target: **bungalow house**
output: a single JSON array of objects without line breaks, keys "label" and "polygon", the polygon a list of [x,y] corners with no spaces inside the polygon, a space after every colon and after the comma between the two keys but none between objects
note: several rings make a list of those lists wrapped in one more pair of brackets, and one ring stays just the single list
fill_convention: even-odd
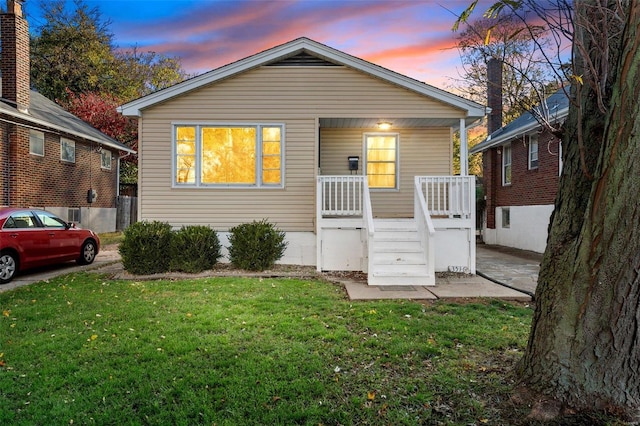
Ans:
[{"label": "bungalow house", "polygon": [[0,14],[1,49],[0,70],[2,78],[0,100],[0,206],[35,207],[47,209],[65,219],[100,232],[115,231],[119,157],[120,153],[133,153],[134,151],[97,130],[30,88],[29,69],[29,41],[28,24],[22,13],[22,2],[18,0],[7,0],[7,11]]},{"label": "bungalow house", "polygon": [[559,90],[545,100],[544,104],[531,111],[526,112],[510,123],[494,131],[483,141],[471,149],[470,153],[483,153],[483,171],[486,206],[483,221],[482,235],[484,243],[499,245],[543,253],[546,246],[550,216],[553,211],[562,165],[562,147],[560,139],[541,124],[539,117],[544,116],[553,126],[561,126],[568,114],[569,101],[565,89]]},{"label": "bungalow house", "polygon": [[458,129],[466,139],[466,127],[485,116],[485,107],[306,38],[298,38],[120,106],[120,113],[139,118],[139,167],[138,220],[169,222],[175,228],[185,225],[207,225],[218,231],[224,244],[228,229],[236,225],[266,218],[286,233],[288,247],[281,263],[315,265],[318,270],[348,270],[368,272],[369,285],[433,285],[436,271],[454,270],[475,273],[475,178],[467,175],[465,165],[462,176],[452,176],[452,133]]}]

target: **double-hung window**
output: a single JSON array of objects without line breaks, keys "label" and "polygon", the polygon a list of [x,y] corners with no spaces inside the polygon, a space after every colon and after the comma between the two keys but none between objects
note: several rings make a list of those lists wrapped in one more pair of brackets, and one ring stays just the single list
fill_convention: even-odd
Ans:
[{"label": "double-hung window", "polygon": [[183,125],[174,125],[174,156],[173,181],[176,186],[204,187],[215,186],[264,187],[282,187],[284,128],[281,124],[221,125],[215,124]]},{"label": "double-hung window", "polygon": [[373,189],[398,189],[398,180],[397,176],[398,170],[398,134],[380,133],[382,134],[365,134],[365,147],[366,169],[369,187]]},{"label": "double-hung window", "polygon": [[111,164],[112,160],[111,153],[110,151],[103,148],[101,151],[101,168],[103,169],[110,170],[111,168]]},{"label": "double-hung window", "polygon": [[512,159],[512,149],[510,144],[503,146],[502,167],[502,185],[511,185]]},{"label": "double-hung window", "polygon": [[528,161],[529,169],[534,169],[538,168],[538,134],[528,135],[529,142],[528,145]]},{"label": "double-hung window", "polygon": [[29,131],[29,146],[30,154],[32,154],[40,156],[44,156],[44,132],[39,131],[31,129]]},{"label": "double-hung window", "polygon": [[75,141],[64,138],[60,138],[60,156],[61,160],[66,162],[75,163],[76,149],[75,145]]}]

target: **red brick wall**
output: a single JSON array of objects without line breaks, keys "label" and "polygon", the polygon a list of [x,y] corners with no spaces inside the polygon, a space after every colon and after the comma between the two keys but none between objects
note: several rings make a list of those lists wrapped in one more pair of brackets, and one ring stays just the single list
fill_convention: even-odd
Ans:
[{"label": "red brick wall", "polygon": [[[45,132],[45,141],[44,156],[29,154],[29,129],[11,124],[9,128],[10,152],[9,164],[10,170],[10,177],[8,181],[9,202],[4,204],[26,207],[30,206],[41,207],[83,207],[91,205],[87,202],[87,190],[91,188],[97,191],[98,197],[91,207],[111,208],[115,207],[117,176],[117,161],[113,157],[111,170],[101,169],[101,155],[97,150],[97,146],[76,139],[76,163],[63,162],[60,158],[60,135]],[[114,151],[112,157],[118,154]]]},{"label": "red brick wall", "polygon": [[559,139],[545,132],[538,136],[538,151],[539,163],[538,168],[529,170],[528,165],[528,147],[527,138],[518,138],[511,141],[512,155],[512,174],[511,185],[502,186],[502,148],[493,148],[483,152],[483,170],[485,181],[485,190],[487,198],[487,208],[486,212],[488,228],[495,228],[495,207],[508,206],[542,205],[554,203],[559,180],[559,167],[560,143]]},{"label": "red brick wall", "polygon": [[27,21],[21,16],[10,13],[4,13],[0,15],[0,31],[2,34],[2,49],[0,55],[0,70],[2,74],[2,97],[17,103],[20,109],[27,108],[29,104],[30,92],[30,80],[29,69],[30,65],[29,50],[29,34]]}]

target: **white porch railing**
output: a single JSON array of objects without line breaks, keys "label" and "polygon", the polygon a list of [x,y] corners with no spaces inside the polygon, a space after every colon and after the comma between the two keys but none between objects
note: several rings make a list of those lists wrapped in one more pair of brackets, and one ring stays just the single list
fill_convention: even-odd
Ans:
[{"label": "white porch railing", "polygon": [[[429,274],[434,274],[434,270],[441,271],[462,268],[475,274],[475,176],[416,176],[414,180],[414,218]],[[367,272],[366,268],[371,268],[373,240],[375,231],[367,178],[361,175],[329,176],[317,176],[317,187],[316,192],[317,266],[318,270],[324,269],[323,253],[333,255],[344,247],[349,247],[349,253],[357,257],[357,252],[361,251],[363,272]],[[352,267],[356,262],[352,257],[345,260],[344,264]],[[348,240],[343,241],[338,233],[343,231]],[[332,257],[330,262],[334,265],[341,262]],[[360,230],[359,238],[353,233]],[[434,249],[438,245],[437,256]]]},{"label": "white porch railing", "polygon": [[361,175],[350,175],[346,176],[318,176],[318,193],[321,203],[321,212],[323,217],[330,216],[363,216],[363,203],[364,199],[363,195],[365,184],[367,186],[366,177]]},{"label": "white porch railing", "polygon": [[416,176],[416,184],[425,198],[427,208],[431,215],[444,217],[469,219],[475,215],[475,176]]}]

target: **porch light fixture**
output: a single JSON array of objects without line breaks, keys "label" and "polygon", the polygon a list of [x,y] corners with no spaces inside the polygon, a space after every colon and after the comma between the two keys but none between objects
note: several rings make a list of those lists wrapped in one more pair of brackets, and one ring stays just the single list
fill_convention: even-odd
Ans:
[{"label": "porch light fixture", "polygon": [[389,122],[382,121],[377,123],[377,126],[379,130],[390,130],[392,126],[392,124],[393,123]]}]

